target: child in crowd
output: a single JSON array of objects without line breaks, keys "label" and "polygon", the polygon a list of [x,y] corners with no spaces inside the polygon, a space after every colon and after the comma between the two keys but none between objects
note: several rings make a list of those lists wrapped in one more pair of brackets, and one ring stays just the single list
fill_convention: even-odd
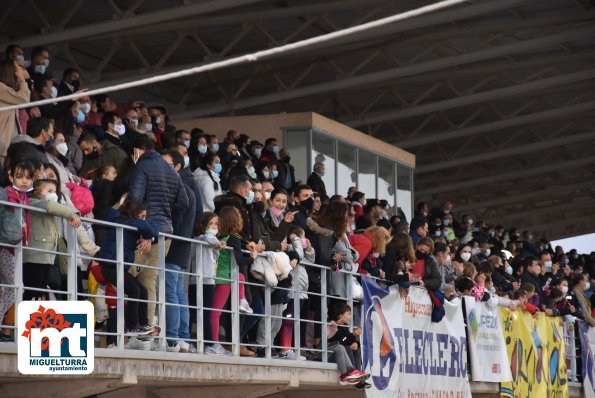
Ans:
[{"label": "child in crowd", "polygon": [[353,332],[349,330],[348,325],[351,318],[351,308],[343,302],[336,302],[333,311],[331,311],[331,321],[328,327],[328,349],[334,353],[336,362],[340,373],[339,384],[344,385],[353,385],[360,389],[364,389],[372,387],[366,381],[370,376],[368,372],[362,372],[356,368],[361,368],[361,359],[360,344],[357,338],[361,335],[362,329],[359,325]]},{"label": "child in crowd", "polygon": [[[219,213],[219,235],[224,243],[233,250],[224,250],[220,252],[216,272],[215,290],[211,315],[212,340],[217,343],[219,342],[219,323],[221,312],[230,296],[231,290],[231,279],[232,253],[238,267],[249,267],[257,256],[257,253],[253,244],[248,245],[240,235],[243,228],[243,220],[238,210],[234,207],[226,206]],[[238,272],[239,286],[239,295],[240,299],[239,308],[240,312],[245,313],[253,313],[245,297],[245,285],[244,287],[245,276],[240,272]],[[249,254],[244,253],[243,250],[250,250]]]},{"label": "child in crowd", "polygon": [[[124,292],[128,297],[125,308],[125,319],[127,332],[131,337],[126,345],[128,349],[150,350],[151,341],[147,336],[157,335],[161,329],[157,326],[150,326],[148,321],[147,306],[147,292],[145,287],[136,279],[128,271],[135,258],[135,252],[139,246],[139,242],[148,242],[150,251],[150,242],[157,242],[159,230],[152,222],[146,220],[147,216],[147,207],[143,204],[128,199],[120,206],[119,211],[111,208],[108,217],[108,221],[134,227],[139,231],[124,229],[124,251],[123,255],[125,264],[123,268]],[[102,243],[100,251],[96,255],[97,259],[113,260],[111,261],[100,261],[101,270],[104,278],[113,285],[117,287],[117,268],[114,262],[117,258],[116,228],[109,228],[105,239]]]},{"label": "child in crowd", "polygon": [[[218,343],[210,343],[213,339],[211,321],[211,310],[215,294],[215,279],[217,267],[217,262],[220,254],[220,250],[226,247],[226,243],[221,241],[217,237],[219,231],[218,216],[214,213],[205,211],[197,221],[195,227],[195,239],[206,243],[203,245],[194,244],[191,256],[191,272],[193,275],[190,280],[189,289],[189,302],[192,307],[197,305],[196,287],[197,279],[196,275],[202,275],[203,292],[202,296],[203,300],[203,331],[205,343],[204,352],[209,355],[218,355],[231,354]],[[197,250],[199,254],[203,272],[199,272],[196,260]],[[193,309],[191,312],[191,319],[196,320],[196,313]]]},{"label": "child in crowd", "polygon": [[[37,289],[47,289],[50,278],[50,269],[55,259],[56,255],[47,251],[57,251],[59,235],[57,222],[54,216],[66,219],[71,226],[77,228],[81,225],[77,210],[70,206],[59,204],[57,192],[58,186],[56,180],[42,179],[34,182],[33,186],[34,190],[31,205],[48,211],[47,213],[37,212],[30,212],[30,235],[28,241],[28,247],[45,251],[23,250],[23,280],[25,287]],[[36,290],[26,289],[23,295],[23,300],[42,299],[48,299],[47,292]]]},{"label": "child in crowd", "polygon": [[[9,179],[13,186],[5,187],[6,200],[9,202],[24,205],[30,205],[30,201],[27,195],[33,188],[33,181],[35,169],[32,163],[27,161],[13,164],[9,173]],[[14,249],[10,248],[0,248],[0,284],[13,285],[15,276],[15,264]],[[15,300],[15,291],[13,287],[0,286],[0,323],[4,323],[2,321]],[[21,212],[22,232],[22,245],[27,247],[30,230],[30,216],[29,211],[11,208],[7,208],[6,211],[17,212]],[[4,329],[0,335],[0,341],[13,341],[13,337],[11,336],[10,329]]]},{"label": "child in crowd", "polygon": [[365,233],[370,238],[372,245],[371,249],[362,263],[360,269],[360,273],[365,274],[369,274],[375,277],[385,278],[385,273],[383,270],[383,263],[381,259],[385,254],[386,246],[391,239],[389,231],[382,227],[375,226],[367,229]]},{"label": "child in crowd", "polygon": [[534,315],[538,310],[536,306],[528,302],[529,294],[526,290],[521,287],[521,288],[514,292],[513,296],[514,300],[518,300],[519,304],[518,303],[518,308],[519,308]]}]

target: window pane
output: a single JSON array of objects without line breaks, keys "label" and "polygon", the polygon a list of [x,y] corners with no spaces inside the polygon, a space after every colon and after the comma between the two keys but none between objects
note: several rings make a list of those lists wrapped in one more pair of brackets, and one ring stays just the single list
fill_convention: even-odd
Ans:
[{"label": "window pane", "polygon": [[378,157],[378,199],[384,199],[388,201],[389,205],[389,213],[394,212],[395,194],[396,190],[395,188],[394,167],[395,163],[387,158]]},{"label": "window pane", "polygon": [[[315,132],[313,130],[312,135],[312,166],[318,162],[324,163],[325,167],[325,173],[322,179],[325,184],[326,191],[328,196],[335,194],[335,171],[336,167],[335,160],[335,150],[336,140]],[[312,170],[308,170],[310,174]]]},{"label": "window pane", "polygon": [[403,212],[407,218],[408,221],[411,221],[412,217],[412,170],[402,165],[397,165],[397,206],[400,207]]},{"label": "window pane", "polygon": [[349,187],[357,185],[357,171],[356,152],[356,148],[346,144],[339,142],[338,145],[338,194],[346,196]]},{"label": "window pane", "polygon": [[291,158],[291,163],[295,169],[295,177],[296,181],[300,180],[305,183],[309,174],[307,154],[307,148],[309,141],[309,136],[310,130],[291,130],[286,132],[286,141],[283,146],[289,150]]},{"label": "window pane", "polygon": [[358,178],[359,178],[357,186],[359,191],[365,193],[367,198],[376,198],[376,155],[364,150],[359,149],[359,153],[358,162],[359,163]]}]

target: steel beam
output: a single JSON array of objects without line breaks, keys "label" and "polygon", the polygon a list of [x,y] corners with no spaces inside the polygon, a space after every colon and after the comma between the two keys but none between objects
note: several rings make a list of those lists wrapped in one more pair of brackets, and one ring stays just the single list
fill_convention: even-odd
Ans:
[{"label": "steel beam", "polygon": [[526,153],[584,142],[595,141],[595,131],[591,131],[584,133],[569,135],[550,140],[532,143],[501,149],[466,157],[460,157],[455,159],[433,163],[426,165],[417,166],[415,171],[416,175],[422,174],[454,167],[477,163],[503,157],[512,156]]},{"label": "steel beam", "polygon": [[404,149],[440,142],[477,135],[498,130],[556,119],[563,118],[595,109],[595,100],[568,106],[555,109],[537,112],[521,116],[495,121],[485,123],[464,128],[451,131],[449,130],[424,135],[419,137],[401,141],[395,141],[395,144]]},{"label": "steel beam", "polygon": [[[206,2],[178,7],[173,7],[149,13],[145,13],[115,20],[83,25],[79,27],[67,29],[59,32],[17,38],[11,41],[17,43],[24,48],[42,45],[46,45],[73,41],[104,34],[110,34],[140,27],[178,19],[201,15],[256,3],[263,2],[263,0],[211,0]],[[9,43],[3,43],[0,48],[5,48]]]},{"label": "steel beam", "polygon": [[595,77],[595,68],[582,71],[529,82],[477,93],[411,107],[387,113],[376,113],[352,120],[346,123],[351,126],[357,126],[380,123],[387,121],[391,121],[441,111],[473,104],[478,104],[521,95],[521,97],[531,92],[591,79]]},{"label": "steel beam", "polygon": [[243,99],[222,104],[208,105],[200,105],[200,108],[180,114],[179,118],[190,118],[214,114],[241,109],[329,92],[363,86],[373,83],[405,77],[442,69],[450,67],[499,57],[508,54],[547,47],[559,43],[573,40],[595,34],[595,26],[589,26],[573,30],[549,35],[516,43],[491,48],[454,56],[363,75],[299,88],[278,93]]},{"label": "steel beam", "polygon": [[520,203],[522,201],[529,201],[535,197],[546,198],[553,195],[560,194],[562,189],[567,196],[567,197],[571,197],[572,192],[581,189],[595,188],[592,181],[584,181],[582,182],[570,185],[563,185],[549,188],[542,190],[533,190],[530,192],[523,194],[507,196],[485,201],[481,201],[474,203],[459,205],[456,207],[457,212],[466,212],[474,209],[500,206],[514,202]]},{"label": "steel beam", "polygon": [[564,161],[553,164],[548,164],[543,166],[509,172],[501,174],[484,176],[474,179],[466,179],[457,183],[452,183],[435,186],[429,188],[415,191],[416,198],[422,198],[428,195],[435,195],[441,193],[461,191],[470,188],[493,183],[511,180],[517,180],[542,175],[547,173],[582,167],[595,163],[595,156],[594,156],[568,161]]}]

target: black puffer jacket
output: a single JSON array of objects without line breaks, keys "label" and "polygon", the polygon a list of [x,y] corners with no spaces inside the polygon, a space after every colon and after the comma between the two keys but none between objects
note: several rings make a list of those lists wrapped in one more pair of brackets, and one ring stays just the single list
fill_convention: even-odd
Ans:
[{"label": "black puffer jacket", "polygon": [[172,167],[168,165],[159,153],[152,151],[142,155],[135,166],[130,181],[129,190],[129,197],[134,200],[146,203],[148,207],[148,219],[158,226],[160,232],[173,233],[172,218],[173,209],[178,209],[183,210],[189,206],[189,200],[182,182],[179,176]]}]

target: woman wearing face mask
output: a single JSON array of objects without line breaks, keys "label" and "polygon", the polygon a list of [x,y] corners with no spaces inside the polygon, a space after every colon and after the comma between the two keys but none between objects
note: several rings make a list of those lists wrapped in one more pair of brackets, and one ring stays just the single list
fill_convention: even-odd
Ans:
[{"label": "woman wearing face mask", "polygon": [[205,158],[210,151],[207,145],[207,140],[206,136],[202,130],[198,129],[193,129],[191,132],[191,137],[188,149],[188,155],[190,158],[190,170],[194,172],[198,168],[202,165]]},{"label": "woman wearing face mask", "polygon": [[591,327],[595,327],[595,319],[592,315],[592,307],[590,299],[584,293],[590,289],[589,274],[580,274],[573,279],[572,284],[573,286],[571,294],[572,298],[570,301],[573,306],[578,310],[574,315],[578,318],[587,321]]},{"label": "woman wearing face mask", "polygon": [[453,268],[456,270],[462,270],[465,262],[470,262],[472,256],[471,253],[471,246],[467,245],[461,245],[458,249],[452,262]]},{"label": "woman wearing face mask", "polygon": [[[26,70],[18,65],[16,61],[8,60],[0,61],[0,107],[27,103],[31,94],[30,90],[26,82],[29,76]],[[22,132],[26,132],[26,127],[19,123],[17,116],[19,112],[13,109],[12,111],[0,112],[0,131],[2,131],[0,138],[0,162],[4,164],[6,153],[12,139]]]},{"label": "woman wearing face mask", "polygon": [[211,212],[215,211],[215,206],[214,201],[215,197],[223,194],[221,186],[220,174],[222,171],[222,166],[218,155],[211,152],[206,154],[201,167],[194,170],[194,178],[196,183],[199,188],[203,205],[203,210]]},{"label": "woman wearing face mask", "polygon": [[492,274],[492,279],[494,287],[503,292],[509,292],[518,289],[519,285],[515,280],[512,275],[513,271],[509,263],[500,257],[495,255],[491,255],[487,260],[494,268],[494,272]]}]

